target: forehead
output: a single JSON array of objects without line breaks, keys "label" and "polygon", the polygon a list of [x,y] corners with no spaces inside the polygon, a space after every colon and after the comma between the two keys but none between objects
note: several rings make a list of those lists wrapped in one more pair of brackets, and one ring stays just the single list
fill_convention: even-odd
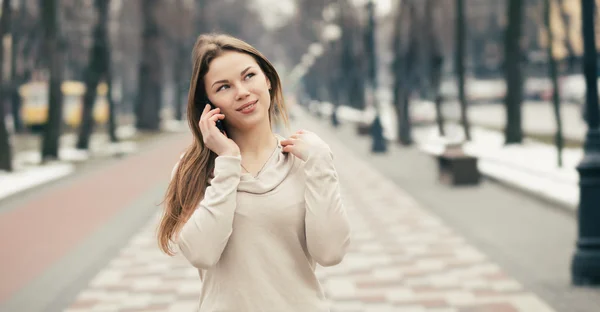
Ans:
[{"label": "forehead", "polygon": [[204,79],[208,82],[217,80],[226,79],[233,75],[235,77],[239,76],[241,72],[249,66],[258,66],[258,65],[254,58],[249,54],[232,51],[228,51],[212,60],[212,61],[209,65],[209,69]]}]

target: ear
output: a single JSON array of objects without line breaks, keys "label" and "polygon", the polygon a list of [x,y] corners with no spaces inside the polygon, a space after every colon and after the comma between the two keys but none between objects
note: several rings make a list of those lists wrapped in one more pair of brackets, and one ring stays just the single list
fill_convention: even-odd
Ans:
[{"label": "ear", "polygon": [[268,79],[270,78],[266,78],[267,85],[269,90],[271,90],[272,89],[270,80]]}]

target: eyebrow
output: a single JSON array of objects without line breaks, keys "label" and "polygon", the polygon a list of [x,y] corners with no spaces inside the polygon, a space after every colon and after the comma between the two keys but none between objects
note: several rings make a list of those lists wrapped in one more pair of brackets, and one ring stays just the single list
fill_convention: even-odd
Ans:
[{"label": "eyebrow", "polygon": [[[242,76],[249,70],[254,66],[249,66],[243,70],[240,74],[240,76]],[[221,83],[225,83],[229,81],[225,79],[226,80],[220,80],[213,83],[212,86],[214,86],[216,84]]]}]

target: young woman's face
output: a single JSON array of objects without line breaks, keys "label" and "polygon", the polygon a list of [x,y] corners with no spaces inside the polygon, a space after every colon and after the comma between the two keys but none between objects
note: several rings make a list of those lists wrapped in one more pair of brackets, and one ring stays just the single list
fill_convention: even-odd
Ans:
[{"label": "young woman's face", "polygon": [[225,124],[236,129],[248,129],[261,122],[268,122],[268,117],[270,104],[270,82],[252,56],[244,53],[229,51],[212,60],[209,65],[209,69],[204,78],[206,94],[211,102],[217,107],[221,109],[221,113],[225,115]]}]

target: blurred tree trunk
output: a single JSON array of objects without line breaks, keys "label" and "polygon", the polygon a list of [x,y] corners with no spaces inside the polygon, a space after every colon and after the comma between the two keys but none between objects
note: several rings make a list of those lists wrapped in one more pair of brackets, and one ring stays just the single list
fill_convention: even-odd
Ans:
[{"label": "blurred tree trunk", "polygon": [[9,84],[10,88],[9,93],[14,129],[16,133],[22,133],[24,129],[23,123],[20,112],[21,108],[21,99],[17,89],[23,79],[23,75],[17,75],[17,59],[20,57],[24,59],[24,56],[19,56],[19,47],[21,43],[22,31],[21,21],[25,16],[25,1],[19,1],[19,7],[15,14],[11,13],[12,16],[11,21],[11,33],[12,37],[10,66],[11,72],[10,76],[11,80]]},{"label": "blurred tree trunk", "polygon": [[488,34],[479,32],[470,37],[471,44],[471,48],[469,50],[472,56],[473,68],[473,72],[475,77],[482,77],[485,73],[484,63],[485,59],[485,48]]},{"label": "blurred tree trunk", "polygon": [[562,125],[560,109],[560,92],[558,82],[558,78],[556,61],[553,54],[553,34],[550,21],[551,13],[551,0],[545,0],[544,11],[545,24],[547,33],[548,42],[547,49],[549,68],[549,72],[553,88],[553,107],[557,129],[555,136],[555,142],[557,150],[557,156],[558,166],[562,168],[563,161],[562,157],[563,141]]},{"label": "blurred tree trunk", "polygon": [[353,62],[352,39],[351,12],[352,8],[348,4],[347,0],[338,0],[341,34],[340,42],[335,44],[341,45],[341,51],[339,59],[340,73],[338,78],[340,93],[340,101],[345,105],[350,105],[350,99],[351,81]]},{"label": "blurred tree trunk", "polygon": [[[500,51],[494,52],[498,49],[503,46],[503,42],[504,28],[502,24],[500,15],[504,15],[506,10],[501,10],[503,4],[499,1],[494,4],[495,8],[490,9],[487,26],[485,31],[486,35],[486,49],[489,53],[489,48],[493,47],[492,55],[486,55],[486,60],[485,71],[488,77],[492,77],[496,78],[500,75],[502,70],[501,65],[501,58],[496,56],[496,54],[500,54]],[[493,60],[488,59],[492,56]]]},{"label": "blurred tree trunk", "polygon": [[570,30],[571,22],[571,18],[565,9],[566,4],[564,0],[560,0],[556,3],[560,10],[561,18],[563,22],[564,31],[565,35],[564,40],[565,46],[568,52],[567,59],[567,73],[573,73],[576,68],[575,65],[575,59],[576,55],[573,47],[571,34]]},{"label": "blurred tree trunk", "polygon": [[49,160],[58,159],[59,143],[63,120],[63,102],[63,96],[61,88],[63,78],[64,54],[64,41],[60,35],[58,14],[59,4],[59,0],[40,0],[40,4],[44,34],[44,48],[49,76],[49,98],[48,96],[49,104],[48,119],[44,129],[42,143],[42,162]]},{"label": "blurred tree trunk", "polygon": [[432,66],[432,58],[430,57],[433,52],[433,45],[435,40],[434,33],[434,24],[435,22],[433,18],[434,3],[430,0],[424,0],[423,15],[419,22],[423,33],[423,35],[419,43],[420,48],[422,52],[421,62],[418,66],[422,67],[421,72],[422,70],[421,76],[422,80],[420,84],[420,92],[422,98],[430,99],[433,91],[433,82],[431,74]]},{"label": "blurred tree trunk", "polygon": [[463,127],[466,142],[471,140],[470,125],[468,119],[468,114],[467,109],[468,105],[465,93],[465,70],[464,66],[465,54],[465,19],[464,0],[455,0],[456,8],[456,19],[455,40],[456,44],[455,61],[455,68],[457,75],[458,98],[460,103],[461,115],[461,123]]},{"label": "blurred tree trunk", "polygon": [[368,0],[365,6],[368,13],[368,18],[367,27],[365,33],[365,47],[367,58],[368,67],[367,71],[367,75],[369,83],[371,105],[372,105],[375,111],[379,112],[377,97],[379,87],[378,82],[377,42],[376,33],[376,19],[374,11],[375,9],[375,5],[373,0]]},{"label": "blurred tree trunk", "polygon": [[[400,13],[396,17],[394,39],[395,56],[394,63],[394,106],[396,110],[398,137],[399,144],[407,146],[413,144],[410,114],[410,96],[413,86],[413,69],[415,58],[418,32],[414,31],[417,22],[415,5],[413,2],[403,1],[400,8]],[[403,33],[409,33],[407,48],[403,48],[404,44],[402,38]],[[408,26],[408,31],[404,31],[403,26]]]},{"label": "blurred tree trunk", "polygon": [[426,0],[425,7],[425,11],[424,26],[426,30],[426,40],[424,40],[426,54],[428,55],[426,61],[428,65],[428,82],[427,98],[434,101],[435,108],[436,122],[440,136],[445,136],[444,121],[442,110],[443,99],[440,92],[443,58],[440,49],[441,44],[436,33],[437,26],[436,21],[438,20],[434,14],[437,9],[439,4],[434,2],[436,0]]},{"label": "blurred tree trunk", "polygon": [[403,60],[402,28],[408,8],[407,1],[402,1],[396,10],[394,17],[392,45],[393,53],[394,57],[392,62],[393,86],[392,90],[393,96],[393,105],[395,109],[398,139],[400,143],[400,127],[402,122],[403,115],[401,101],[402,96],[401,94],[402,82]]},{"label": "blurred tree trunk", "polygon": [[410,4],[406,1],[402,1],[397,10],[394,20],[393,47],[394,59],[392,63],[392,70],[394,79],[393,86],[393,98],[395,111],[396,115],[398,136],[398,140],[401,144],[403,142],[403,138],[407,133],[403,128],[407,122],[403,104],[404,100],[403,80],[404,76],[405,65],[403,43],[402,37],[403,31],[402,27],[406,24],[405,20],[409,9]]},{"label": "blurred tree trunk", "polygon": [[[107,88],[107,93],[106,95],[108,103],[108,132],[111,143],[115,143],[119,141],[118,137],[116,133],[118,123],[117,120],[117,104],[114,97],[113,90],[113,78],[115,75],[115,71],[113,65],[113,47],[111,44],[111,38],[110,33],[107,28],[105,41],[106,47],[104,51],[105,55],[105,66],[106,64],[105,72],[105,76]],[[110,14],[110,1],[106,1],[109,2],[108,7],[108,14]],[[120,103],[124,102],[121,95]]]},{"label": "blurred tree trunk", "polygon": [[195,1],[196,5],[196,17],[195,22],[196,20],[195,27],[196,33],[199,35],[203,33],[205,33],[209,31],[209,23],[207,22],[206,13],[205,15],[206,9],[206,0],[197,0]]},{"label": "blurred tree trunk", "polygon": [[182,91],[184,87],[184,79],[183,77],[185,69],[185,62],[187,53],[185,47],[180,40],[175,53],[176,53],[177,57],[175,61],[174,72],[173,74],[174,76],[175,89],[174,94],[175,116],[176,120],[182,120],[183,118],[184,99],[182,95]]},{"label": "blurred tree trunk", "polygon": [[90,137],[93,131],[94,123],[95,122],[93,113],[97,95],[97,88],[102,78],[106,80],[106,76],[110,65],[107,59],[107,52],[109,44],[108,39],[108,9],[110,4],[110,0],[95,0],[95,5],[98,16],[93,34],[93,45],[90,51],[90,55],[85,77],[85,84],[86,88],[83,98],[83,106],[78,140],[76,146],[77,149],[82,149],[87,150],[89,146]]},{"label": "blurred tree trunk", "polygon": [[311,70],[302,79],[305,86],[306,91],[311,100],[314,100],[318,98],[318,85],[313,73],[313,70]]},{"label": "blurred tree trunk", "polygon": [[141,62],[139,70],[139,83],[136,107],[136,128],[140,130],[146,130],[155,131],[159,130],[162,93],[161,83],[162,77],[162,68],[160,54],[160,35],[158,25],[156,19],[156,8],[159,0],[142,0],[143,20],[142,42],[141,55]]},{"label": "blurred tree trunk", "polygon": [[[12,150],[10,136],[5,122],[6,118],[5,105],[6,101],[4,101],[6,88],[4,87],[8,84],[3,81],[4,75],[4,50],[5,52],[4,40],[0,45],[0,170],[12,171]],[[11,32],[10,26],[11,22],[11,17],[10,0],[4,0],[2,4],[2,13],[0,17],[0,38],[4,38],[5,35]]]},{"label": "blurred tree trunk", "polygon": [[504,66],[506,87],[507,85],[505,102],[506,110],[505,142],[506,144],[517,143],[521,143],[523,138],[521,106],[523,94],[523,80],[521,68],[522,60],[522,50],[520,45],[522,29],[523,0],[507,0],[507,7],[508,23],[505,33]]},{"label": "blurred tree trunk", "polygon": [[[363,72],[364,72],[359,65],[357,65],[353,68],[351,77],[350,78],[350,83],[351,85],[349,94],[350,98],[350,102],[351,106],[357,109],[361,110],[365,110],[365,84]],[[361,59],[358,55],[356,59]]]},{"label": "blurred tree trunk", "polygon": [[440,91],[441,82],[442,78],[441,75],[442,73],[443,57],[439,51],[438,48],[434,48],[430,54],[432,64],[431,67],[430,72],[432,91],[433,98],[435,106],[436,122],[438,130],[440,136],[445,136],[445,128],[444,126],[445,122],[442,109],[443,100],[444,100],[443,96]]},{"label": "blurred tree trunk", "polygon": [[329,50],[328,57],[330,60],[328,63],[329,70],[328,70],[330,86],[330,91],[332,100],[333,108],[333,112],[331,116],[331,122],[334,127],[336,127],[340,124],[337,118],[337,109],[343,102],[345,105],[345,82],[340,78],[344,77],[340,74],[340,70],[344,70],[339,66],[341,57],[340,48],[341,42],[331,41],[326,43],[329,47],[325,48]]},{"label": "blurred tree trunk", "polygon": [[[173,23],[168,23],[171,27],[176,26],[170,37],[174,40],[173,52],[175,55],[175,60],[173,60],[173,72],[174,92],[173,96],[174,116],[176,120],[183,120],[187,103],[187,95],[184,93],[186,89],[186,79],[191,76],[191,68],[188,64],[189,56],[198,34],[196,27],[205,28],[199,23],[203,21],[195,16],[203,13],[203,3],[195,3],[191,6],[187,5],[186,0],[176,0],[176,6],[177,20]],[[190,9],[197,8],[194,10]]]},{"label": "blurred tree trunk", "polygon": [[329,60],[328,65],[329,68],[328,72],[330,79],[331,86],[334,88],[331,92],[334,105],[339,105],[342,101],[343,95],[342,95],[344,84],[340,82],[341,77],[340,73],[341,67],[339,66],[341,57],[340,48],[341,43],[332,40],[326,43],[327,46],[326,49],[329,50],[328,55]]},{"label": "blurred tree trunk", "polygon": [[113,75],[113,71],[111,65],[111,49],[107,47],[106,51],[107,67],[106,77],[107,91],[107,99],[109,108],[108,113],[109,113],[108,120],[108,131],[111,142],[115,143],[119,141],[119,140],[116,134],[117,124],[117,119],[116,104],[113,95],[113,81],[112,79]]},{"label": "blurred tree trunk", "polygon": [[364,45],[362,42],[363,38],[361,35],[361,27],[355,11],[349,8],[347,14],[349,19],[351,39],[349,46],[351,50],[352,60],[352,64],[350,67],[349,98],[351,106],[357,109],[364,110],[366,105],[365,100],[365,87],[366,87],[364,62],[362,62],[365,56]]}]

